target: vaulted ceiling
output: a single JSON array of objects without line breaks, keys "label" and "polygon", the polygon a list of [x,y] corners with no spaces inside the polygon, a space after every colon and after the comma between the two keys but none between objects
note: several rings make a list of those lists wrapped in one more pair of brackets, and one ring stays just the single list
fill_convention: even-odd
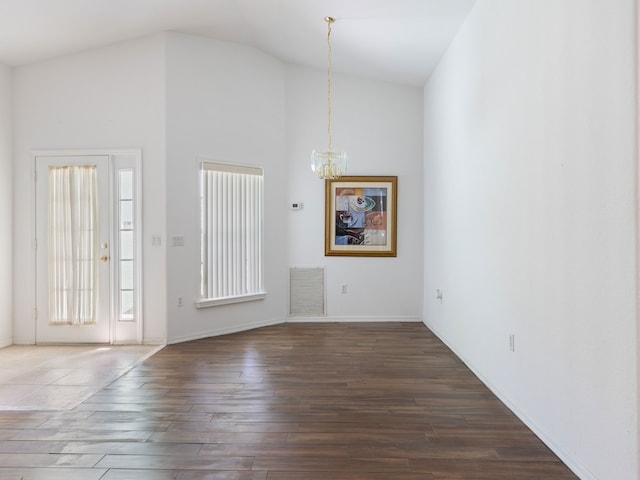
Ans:
[{"label": "vaulted ceiling", "polygon": [[335,71],[409,85],[422,86],[473,6],[476,0],[0,0],[0,62],[13,66],[22,65],[163,31],[173,31],[206,36],[252,46],[286,62],[325,70],[327,52],[325,16],[336,17],[331,36],[333,67]]}]

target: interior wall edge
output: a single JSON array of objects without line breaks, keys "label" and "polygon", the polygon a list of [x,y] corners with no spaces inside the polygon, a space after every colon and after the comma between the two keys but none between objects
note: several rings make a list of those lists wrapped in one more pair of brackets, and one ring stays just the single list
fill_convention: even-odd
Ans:
[{"label": "interior wall edge", "polygon": [[[634,58],[635,66],[635,113],[634,117],[635,123],[634,127],[635,133],[635,196],[636,206],[635,219],[636,224],[635,233],[635,257],[636,279],[636,346],[635,350],[636,360],[636,437],[636,446],[637,458],[640,459],[640,13],[639,0],[634,1],[634,16],[636,21],[634,35],[634,42],[635,54]],[[636,469],[637,471],[636,477],[640,479],[640,461],[638,461]]]}]

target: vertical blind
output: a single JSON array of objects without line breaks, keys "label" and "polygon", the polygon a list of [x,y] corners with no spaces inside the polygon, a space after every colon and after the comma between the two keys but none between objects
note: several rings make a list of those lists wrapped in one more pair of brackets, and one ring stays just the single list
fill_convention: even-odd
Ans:
[{"label": "vertical blind", "polygon": [[244,296],[263,293],[263,177],[262,168],[256,167],[203,162],[200,169],[201,179],[201,299],[219,299]]},{"label": "vertical blind", "polygon": [[49,318],[49,323],[55,325],[81,325],[94,324],[96,320],[98,258],[97,205],[97,174],[95,166],[49,167],[48,230]]}]

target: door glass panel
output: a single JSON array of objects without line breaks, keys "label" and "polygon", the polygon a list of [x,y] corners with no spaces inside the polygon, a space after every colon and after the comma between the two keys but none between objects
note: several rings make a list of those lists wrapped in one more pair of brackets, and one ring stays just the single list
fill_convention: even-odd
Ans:
[{"label": "door glass panel", "polygon": [[133,230],[133,200],[120,200],[120,230]]},{"label": "door glass panel", "polygon": [[120,260],[133,260],[134,254],[134,239],[132,231],[120,231]]},{"label": "door glass panel", "polygon": [[134,206],[134,180],[133,171],[129,169],[119,169],[118,173],[118,220],[119,230],[118,234],[119,244],[118,273],[119,309],[118,320],[123,321],[135,321],[135,306],[134,302],[135,294],[135,242],[134,238],[135,228],[133,218]]},{"label": "door glass panel", "polygon": [[134,321],[134,295],[132,290],[120,290],[120,307],[121,305],[120,320],[123,321]]},{"label": "door glass panel", "polygon": [[97,296],[95,290],[98,283],[97,244],[98,234],[97,185],[96,166],[89,165],[77,166],[49,166],[48,251],[49,269],[49,325],[90,325],[96,323],[96,314]]},{"label": "door glass panel", "polygon": [[120,264],[121,268],[121,279],[120,286],[121,290],[133,290],[133,260],[121,260]]},{"label": "door glass panel", "polygon": [[119,180],[120,200],[133,200],[133,170],[119,170]]}]

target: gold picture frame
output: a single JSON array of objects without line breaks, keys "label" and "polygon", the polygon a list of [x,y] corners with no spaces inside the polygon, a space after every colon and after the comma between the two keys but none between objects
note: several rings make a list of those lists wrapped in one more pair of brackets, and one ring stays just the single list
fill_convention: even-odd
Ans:
[{"label": "gold picture frame", "polygon": [[325,256],[352,256],[397,257],[397,176],[346,176],[325,181]]}]

